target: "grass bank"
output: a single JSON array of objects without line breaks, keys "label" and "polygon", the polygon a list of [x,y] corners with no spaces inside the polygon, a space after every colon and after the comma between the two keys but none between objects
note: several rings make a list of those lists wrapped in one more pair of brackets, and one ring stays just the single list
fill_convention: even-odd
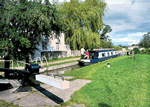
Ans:
[{"label": "grass bank", "polygon": [[[72,103],[80,104],[84,104],[88,107],[148,107],[150,106],[149,101],[150,103],[150,88],[149,84],[150,80],[149,78],[150,74],[150,70],[149,67],[150,63],[149,58],[150,60],[150,55],[142,54],[144,55],[138,54],[140,55],[135,55],[135,59],[132,59],[126,56],[122,56],[108,60],[103,62],[88,66],[82,68],[77,70],[71,71],[67,71],[64,75],[70,76],[74,76],[75,78],[71,80],[78,79],[85,79],[92,80],[92,82],[86,85],[79,90],[74,93],[69,101],[61,104],[62,105],[69,105]],[[110,63],[111,67],[109,68],[106,66],[108,62]]]}]

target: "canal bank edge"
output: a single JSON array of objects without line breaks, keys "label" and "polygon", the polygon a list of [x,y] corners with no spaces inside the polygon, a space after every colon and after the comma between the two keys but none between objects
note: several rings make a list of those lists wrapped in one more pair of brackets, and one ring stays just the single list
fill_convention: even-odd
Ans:
[{"label": "canal bank edge", "polygon": [[44,68],[40,68],[39,72],[41,73],[46,71],[47,70],[53,70],[61,68],[67,67],[78,64],[78,62],[73,62],[71,63],[70,63],[59,65],[48,67]]}]

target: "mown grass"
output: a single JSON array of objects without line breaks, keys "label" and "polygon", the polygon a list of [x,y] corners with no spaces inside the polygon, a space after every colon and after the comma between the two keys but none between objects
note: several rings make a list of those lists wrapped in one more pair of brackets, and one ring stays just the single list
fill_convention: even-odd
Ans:
[{"label": "mown grass", "polygon": [[[150,55],[142,54],[144,55],[138,54],[140,55],[135,55],[135,59],[132,59],[127,56],[122,56],[108,60],[103,62],[88,66],[72,71],[68,71],[63,75],[74,76],[75,78],[71,80],[80,79],[85,79],[92,80],[92,82],[87,84],[79,90],[74,93],[69,101],[61,104],[62,105],[70,105],[71,103],[84,104],[88,107],[148,107],[150,106],[149,101],[150,103],[150,88],[149,84],[150,80],[149,78],[150,70],[150,66],[149,68],[150,63],[149,58],[150,60]],[[107,65],[108,61],[112,67],[108,68],[107,69]]]}]

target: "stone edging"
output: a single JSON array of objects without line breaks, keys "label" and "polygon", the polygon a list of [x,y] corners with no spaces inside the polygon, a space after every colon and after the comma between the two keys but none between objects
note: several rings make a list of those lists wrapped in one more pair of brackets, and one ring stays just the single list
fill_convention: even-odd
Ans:
[{"label": "stone edging", "polygon": [[40,72],[39,70],[40,73],[45,71],[48,70],[53,70],[61,68],[70,66],[78,64],[78,62],[74,62],[70,63],[60,65],[54,66],[53,66],[46,68],[40,68]]}]

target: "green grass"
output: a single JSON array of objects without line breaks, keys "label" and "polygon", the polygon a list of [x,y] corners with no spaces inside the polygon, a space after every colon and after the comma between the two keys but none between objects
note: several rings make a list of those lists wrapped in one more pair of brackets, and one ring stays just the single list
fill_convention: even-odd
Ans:
[{"label": "green grass", "polygon": [[[83,79],[92,80],[92,82],[87,84],[79,90],[74,93],[69,101],[61,104],[62,105],[68,105],[72,103],[83,104],[84,104],[88,107],[148,107],[150,106],[149,101],[150,103],[150,88],[149,84],[150,80],[149,78],[150,70],[149,65],[150,67],[150,55],[142,54],[144,55],[138,54],[140,55],[135,55],[135,59],[132,59],[127,56],[122,56],[115,58],[99,63],[89,66],[83,67],[83,68],[72,71],[67,71],[64,75],[72,76],[76,77],[71,80],[79,79]],[[111,67],[107,69],[107,63],[110,63]]]}]

